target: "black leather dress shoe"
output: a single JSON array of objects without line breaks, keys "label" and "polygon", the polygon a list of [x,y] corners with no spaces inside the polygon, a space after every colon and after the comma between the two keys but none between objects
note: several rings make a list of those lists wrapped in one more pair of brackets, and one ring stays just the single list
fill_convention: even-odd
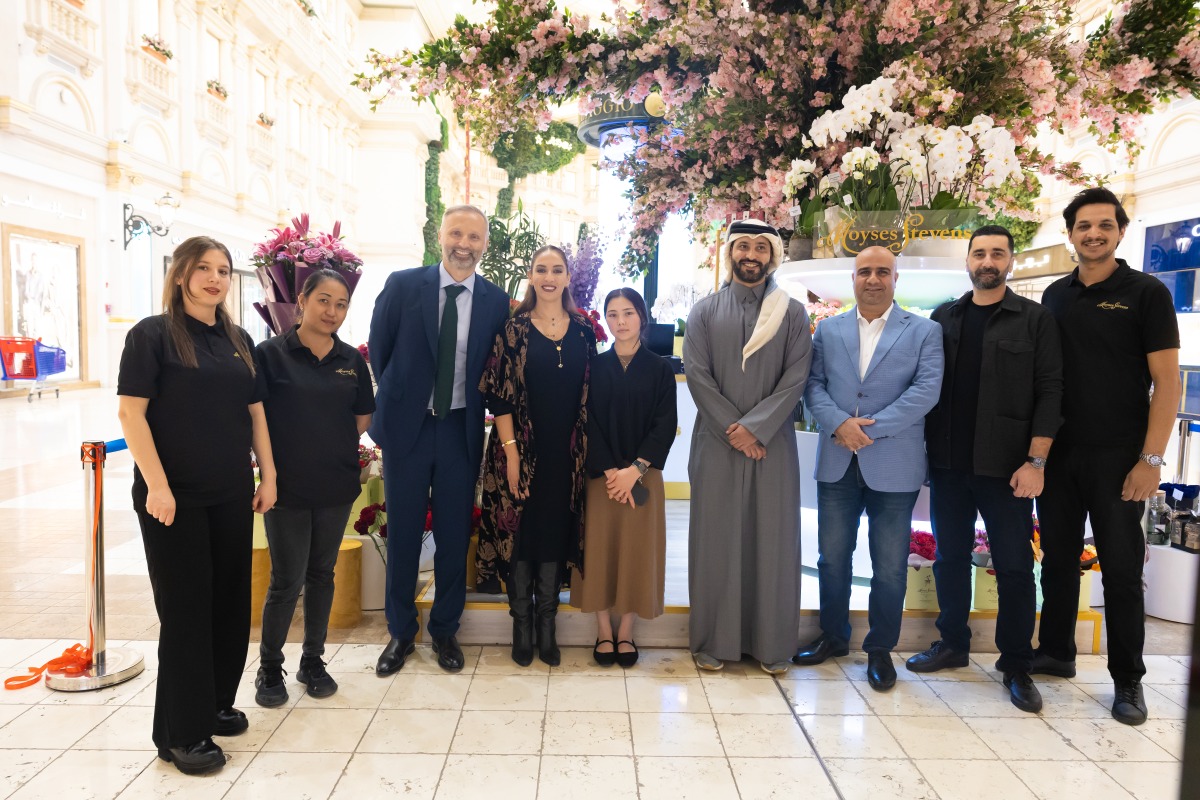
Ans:
[{"label": "black leather dress shoe", "polygon": [[1119,680],[1114,682],[1115,696],[1112,712],[1113,719],[1128,725],[1140,725],[1146,721],[1148,713],[1140,680]]},{"label": "black leather dress shoe", "polygon": [[246,715],[242,712],[234,708],[230,708],[217,711],[214,735],[221,736],[232,736],[240,734],[246,731],[249,725]]},{"label": "black leather dress shoe", "polygon": [[1074,660],[1068,661],[1058,659],[1043,653],[1036,652],[1029,671],[1030,675],[1041,674],[1065,678],[1072,678],[1076,676],[1076,665]]},{"label": "black leather dress shoe", "polygon": [[445,670],[451,672],[458,672],[462,670],[465,662],[464,655],[454,635],[446,637],[433,637],[432,642],[432,649],[438,656],[438,665]]},{"label": "black leather dress shoe", "polygon": [[897,675],[889,652],[880,651],[868,652],[867,676],[869,685],[877,691],[889,691],[895,684]]},{"label": "black leather dress shoe", "polygon": [[221,769],[226,763],[224,752],[208,737],[190,745],[158,749],[158,756],[166,762],[173,763],[180,772],[189,775],[205,774]]},{"label": "black leather dress shoe", "polygon": [[413,638],[398,639],[392,638],[379,657],[376,667],[376,673],[380,676],[389,676],[402,668],[408,656],[412,654],[415,649]]},{"label": "black leather dress shoe", "polygon": [[1028,673],[1022,672],[1009,672],[1003,674],[1003,683],[1009,690],[1013,705],[1023,711],[1034,713],[1040,712],[1043,706],[1043,701],[1039,691]]},{"label": "black leather dress shoe", "polygon": [[849,651],[847,645],[823,634],[808,645],[800,649],[792,659],[794,663],[801,665],[817,665],[822,663],[830,657],[839,657],[848,655]]},{"label": "black leather dress shoe", "polygon": [[928,673],[950,668],[960,668],[969,666],[969,653],[947,646],[944,641],[938,640],[933,642],[930,648],[909,658],[906,662],[906,666],[909,671],[920,673]]}]

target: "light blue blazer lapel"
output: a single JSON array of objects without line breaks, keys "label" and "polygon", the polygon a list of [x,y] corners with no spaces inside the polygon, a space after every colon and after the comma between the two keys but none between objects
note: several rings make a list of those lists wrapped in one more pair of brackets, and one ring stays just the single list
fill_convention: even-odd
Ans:
[{"label": "light blue blazer lapel", "polygon": [[439,308],[439,286],[440,264],[430,266],[424,283],[421,289],[421,306],[423,310],[424,325],[431,353],[436,365],[439,324],[438,314]]},{"label": "light blue blazer lapel", "polygon": [[857,378],[859,374],[860,342],[858,327],[857,313],[852,310],[833,318],[842,322],[840,332],[851,362],[852,373]]},{"label": "light blue blazer lapel", "polygon": [[864,376],[864,381],[886,355],[889,350],[894,346],[909,324],[911,317],[909,313],[894,303],[892,310]]}]

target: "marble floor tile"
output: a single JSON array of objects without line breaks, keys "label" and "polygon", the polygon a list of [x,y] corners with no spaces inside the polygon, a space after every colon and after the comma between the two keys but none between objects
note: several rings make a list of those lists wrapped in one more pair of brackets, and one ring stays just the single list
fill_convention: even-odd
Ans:
[{"label": "marble floor tile", "polygon": [[824,761],[842,795],[847,798],[869,798],[873,800],[937,800],[937,793],[913,763],[907,760],[878,758],[864,759],[832,758]]},{"label": "marble floor tile", "polygon": [[707,714],[648,713],[630,713],[635,755],[644,756],[669,756],[724,757],[724,752],[712,716]]},{"label": "marble floor tile", "polygon": [[1091,759],[1098,762],[1125,761],[1169,761],[1175,758],[1172,753],[1136,729],[1113,720],[1082,720],[1048,719],[1048,724],[1062,735],[1065,739]]},{"label": "marble floor tile", "polygon": [[994,664],[987,664],[988,660],[995,662],[996,654],[978,654],[983,663],[973,657],[969,662],[968,666],[961,668],[946,669],[929,673],[916,673],[910,672],[899,657],[895,658],[898,673],[902,672],[914,675],[925,681],[932,682],[942,682],[946,681],[961,682],[973,682],[994,681],[998,680],[998,673],[994,675]]},{"label": "marble floor tile", "polygon": [[569,798],[601,797],[605,800],[637,800],[638,796],[635,765],[633,757],[588,755],[580,756],[542,755],[538,784],[538,800],[562,800]]},{"label": "marble floor tile", "polygon": [[928,684],[942,701],[946,703],[955,714],[964,717],[1028,717],[1028,713],[1013,706],[1009,692],[1000,684],[994,683],[972,682],[955,683],[946,681]]},{"label": "marble floor tile", "polygon": [[953,716],[931,717],[890,716],[880,718],[883,723],[911,759],[938,759],[947,758],[993,760],[998,757],[972,730],[962,719]]},{"label": "marble floor tile", "polygon": [[114,712],[116,708],[105,706],[35,706],[0,729],[0,748],[39,749],[50,749],[59,750],[70,747]]},{"label": "marble floor tile", "polygon": [[725,662],[722,670],[714,672],[703,672],[702,677],[710,679],[759,679],[770,680],[773,676],[762,669],[759,660],[750,657],[746,657],[739,661],[733,661]]},{"label": "marble floor tile", "polygon": [[275,800],[279,798],[290,798],[319,800],[329,796],[351,757],[349,752],[265,752],[257,754],[245,769],[225,796],[225,800]]},{"label": "marble floor tile", "polygon": [[[620,676],[622,671],[619,667],[602,667],[596,664],[592,656],[592,647],[561,647],[561,657],[559,666],[547,668],[552,675],[581,674],[616,677]],[[640,669],[647,655],[655,651],[646,648],[642,652],[638,665],[634,670]],[[539,672],[546,667],[539,659],[535,658],[529,669],[537,668]]]},{"label": "marble floor tile", "polygon": [[350,753],[356,750],[375,713],[369,709],[294,709],[282,722],[261,749],[265,753]]},{"label": "marble floor tile", "polygon": [[[931,686],[922,681],[898,681],[891,691],[878,692],[870,688],[869,683],[863,681],[853,683],[869,710],[880,716],[952,716],[953,712],[937,695]],[[798,711],[800,713],[823,713],[818,710]],[[863,711],[848,711],[839,713],[867,713]]]},{"label": "marble floor tile", "polygon": [[834,800],[838,796],[820,762],[813,758],[748,758],[730,757],[729,761],[741,800],[795,800],[801,797],[805,800]]},{"label": "marble floor tile", "polygon": [[[379,657],[387,643],[386,639],[376,644],[342,644],[334,655],[326,660],[327,670],[331,672],[362,672],[375,674],[375,667]],[[411,655],[400,674],[405,674],[413,664]],[[247,670],[252,672],[251,667],[257,665],[248,665]]]},{"label": "marble floor tile", "polygon": [[1112,683],[1108,684],[1109,690],[1109,697],[1107,704],[1088,692],[1083,685],[1071,682],[1055,681],[1038,681],[1036,675],[1035,680],[1043,700],[1043,715],[1048,718],[1086,718],[1099,719],[1111,717]]},{"label": "marble floor tile", "polygon": [[1164,749],[1178,760],[1182,760],[1183,756],[1185,729],[1186,725],[1183,720],[1174,720],[1152,717],[1143,724],[1137,727],[1137,731],[1150,739]]},{"label": "marble floor tile", "polygon": [[514,676],[510,675],[475,675],[473,679],[464,703],[464,709],[475,711],[545,711],[549,675]]},{"label": "marble floor tile", "polygon": [[[0,639],[0,668],[7,673],[18,673],[23,672],[27,666],[35,666],[30,658],[52,644],[55,640],[30,638],[32,639]],[[40,666],[43,662],[37,662],[36,666]]]},{"label": "marble floor tile", "polygon": [[1066,761],[1083,758],[1080,751],[1069,743],[1060,732],[1049,726],[1044,719],[1029,714],[1019,718],[996,718],[972,717],[964,720],[971,730],[998,756],[1005,760],[1031,760]]},{"label": "marble floor tile", "polygon": [[824,759],[836,758],[851,759],[868,758],[901,759],[907,756],[880,719],[873,716],[821,716],[807,715],[800,718],[814,745],[818,757]]},{"label": "marble floor tile", "polygon": [[[1082,760],[1064,762],[1054,761],[1014,761],[1005,763],[1040,800],[1062,800],[1066,798],[1085,798],[1089,800],[1129,800],[1133,796],[1096,764]],[[1155,800],[1167,800],[1161,796]]]},{"label": "marble floor tile", "polygon": [[[134,639],[120,642],[119,646],[131,649],[141,653],[144,663],[144,667],[147,672],[158,670],[158,644],[157,640],[142,640]],[[251,652],[255,652],[256,645],[252,648]]]},{"label": "marble floor tile", "polygon": [[525,711],[467,710],[463,713],[449,752],[456,754],[512,755],[537,755],[540,751],[543,735],[544,711]]},{"label": "marble floor tile", "polygon": [[995,761],[960,760],[916,760],[914,764],[937,793],[940,800],[1036,800],[1034,795],[1024,784],[1003,762]]},{"label": "marble floor tile", "polygon": [[[147,669],[134,680],[128,682],[137,684],[135,693],[127,696],[122,705],[126,706],[155,706],[156,698],[158,673],[157,669]],[[46,699],[48,705],[51,699]]]},{"label": "marble floor tile", "polygon": [[234,737],[218,737],[214,740],[227,752],[253,753],[261,750],[290,713],[291,709],[287,707],[270,709],[252,705],[244,708],[249,725],[248,730]]},{"label": "marble floor tile", "polygon": [[1097,765],[1138,800],[1162,800],[1180,797],[1181,775],[1181,765],[1176,763],[1152,762],[1148,763],[1128,762],[1110,762]]},{"label": "marble floor tile", "polygon": [[152,753],[141,751],[97,750],[70,750],[60,755],[10,796],[14,800],[60,800],[65,797],[86,797],[90,800],[106,800],[117,797],[157,756]]},{"label": "marble floor tile", "polygon": [[[251,674],[246,674],[239,684],[235,697],[234,706],[243,710],[256,705],[255,697],[257,692],[254,682],[255,676]],[[279,708],[293,709],[305,693],[306,687],[295,680],[294,675],[288,675],[283,678],[287,694],[287,699]],[[140,705],[145,694],[136,696]]]},{"label": "marble floor tile", "polygon": [[840,681],[826,680],[801,680],[781,679],[779,683],[796,714],[849,715],[869,714],[868,704],[853,683],[844,678]]},{"label": "marble floor tile", "polygon": [[[83,750],[117,750],[136,751],[140,750],[157,751],[152,739],[153,708],[136,706],[118,708],[108,717],[79,740],[74,747]],[[218,745],[223,740],[217,740]]]},{"label": "marble floor tile", "polygon": [[1171,657],[1163,655],[1145,655],[1143,659],[1147,670],[1142,682],[1154,684],[1187,684],[1189,680],[1189,669],[1186,665]]},{"label": "marble floor tile", "polygon": [[[865,652],[852,650],[849,656],[837,660],[847,678],[856,681],[867,681],[866,672],[868,658]],[[925,679],[925,675],[914,673],[906,669],[905,662],[914,653],[904,652],[892,652],[891,659],[897,673],[897,681],[920,681]],[[973,670],[960,670],[972,679],[976,679],[979,677]]]},{"label": "marble floor tile", "polygon": [[737,798],[737,789],[729,763],[724,757],[638,757],[636,761],[639,793],[640,800],[714,800],[718,798]]},{"label": "marble floor tile", "polygon": [[353,755],[342,773],[329,800],[364,800],[368,798],[398,797],[410,800],[433,800],[446,758],[442,755],[411,755],[364,753],[360,752]]},{"label": "marble floor tile", "polygon": [[725,678],[701,676],[710,707],[714,713],[732,713],[781,714],[791,715],[792,712],[788,700],[775,681],[751,679],[740,680]]},{"label": "marble floor tile", "polygon": [[[1188,703],[1188,686],[1185,684],[1147,684],[1143,683],[1144,687],[1149,688],[1181,707],[1186,708]],[[1112,686],[1110,682],[1109,687],[1110,695],[1112,691]],[[1150,709],[1152,715],[1154,713],[1153,709]]]},{"label": "marble floor tile", "polygon": [[[460,673],[450,673],[440,667],[437,663],[437,656],[428,642],[417,643],[415,652],[408,658],[403,668],[403,672],[431,674],[473,674],[482,648],[477,645],[461,645],[464,657],[464,666]],[[382,652],[383,644],[378,651]]]},{"label": "marble floor tile", "polygon": [[231,753],[226,749],[228,761],[220,771],[199,778],[182,774],[175,766],[156,757],[119,795],[119,800],[159,800],[172,797],[185,798],[189,800],[223,800],[255,755],[246,752]]},{"label": "marble floor tile", "polygon": [[31,706],[11,705],[0,705],[0,729],[9,722],[24,713]]},{"label": "marble floor tile", "polygon": [[452,755],[447,758],[435,798],[439,800],[480,800],[482,796],[489,800],[536,800],[538,788],[539,758],[533,755]]},{"label": "marble floor tile", "polygon": [[632,756],[633,752],[629,715],[624,712],[600,712],[552,711],[546,714],[541,752],[545,754],[583,756],[591,755],[610,756]]},{"label": "marble floor tile", "polygon": [[787,759],[816,757],[802,730],[792,715],[759,714],[713,714],[724,751],[728,758],[740,757],[787,758]]},{"label": "marble floor tile", "polygon": [[647,648],[641,650],[637,665],[626,672],[627,677],[653,677],[694,678],[699,676],[691,656],[685,649]]},{"label": "marble floor tile", "polygon": [[[1186,718],[1186,708],[1177,704],[1172,698],[1173,692],[1163,693],[1161,689],[1170,689],[1175,687],[1168,685],[1151,686],[1143,684],[1143,692],[1148,710],[1149,719],[1167,719],[1182,720]],[[1091,694],[1107,709],[1111,706],[1114,694],[1112,686],[1085,685],[1080,687]],[[1179,684],[1177,688],[1186,689],[1184,685]]]},{"label": "marble floor tile", "polygon": [[381,709],[461,710],[472,681],[472,675],[457,675],[409,674],[401,672],[388,681],[374,676],[370,677],[388,687],[379,705]]},{"label": "marble floor tile", "polygon": [[634,712],[669,712],[698,713],[709,712],[710,709],[702,681],[698,678],[667,678],[635,677],[631,676],[625,679],[629,711]]},{"label": "marble floor tile", "polygon": [[381,710],[376,712],[358,747],[357,752],[373,753],[446,754],[449,750],[459,723],[462,711],[456,710]]},{"label": "marble floor tile", "polygon": [[535,657],[530,665],[523,667],[515,663],[511,658],[511,646],[483,646],[474,673],[478,675],[521,675],[525,676],[549,674],[551,668]]},{"label": "marble floor tile", "polygon": [[[299,697],[295,706],[300,709],[307,708],[374,709],[379,707],[384,697],[390,689],[389,682],[376,676],[359,672],[329,673],[338,682],[338,690],[334,695],[324,698],[315,698],[307,694],[307,687],[297,682],[295,689]],[[289,694],[293,690],[289,686]]]},{"label": "marble floor tile", "polygon": [[[1070,680],[1076,683],[1112,683],[1112,678],[1108,670],[1107,657],[1102,655],[1080,654],[1076,658],[1076,676]],[[1048,681],[1063,680],[1049,676],[1041,675],[1034,678],[1040,681],[1044,680]]]},{"label": "marble floor tile", "polygon": [[626,693],[625,679],[586,675],[550,675],[546,708],[550,711],[598,711],[625,712],[629,710]]},{"label": "marble floor tile", "polygon": [[853,655],[839,658],[831,658],[818,665],[804,666],[792,664],[784,675],[778,676],[782,680],[845,680],[851,672],[860,679],[865,679],[862,667],[855,666],[855,660]]},{"label": "marble floor tile", "polygon": [[[45,687],[44,680],[37,683],[21,689],[13,690],[0,690],[0,705],[31,706],[44,700],[57,693]],[[19,675],[24,677],[27,673],[23,665],[20,669],[11,671],[11,675]],[[45,661],[38,663],[39,667]],[[10,677],[10,673],[3,676]]]},{"label": "marble floor tile", "polygon": [[61,751],[49,750],[0,749],[0,794],[6,797],[34,777],[44,768],[58,757]]}]

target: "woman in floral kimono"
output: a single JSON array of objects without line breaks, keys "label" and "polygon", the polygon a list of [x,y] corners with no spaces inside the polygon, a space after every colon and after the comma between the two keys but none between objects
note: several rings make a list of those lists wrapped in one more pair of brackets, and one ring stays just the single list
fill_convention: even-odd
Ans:
[{"label": "woman in floral kimono", "polygon": [[564,568],[581,568],[587,385],[590,359],[595,353],[595,334],[590,322],[579,313],[570,296],[566,255],[557,247],[545,246],[532,257],[527,294],[497,338],[479,386],[496,421],[484,463],[481,525],[477,553],[477,591],[499,594],[501,581],[505,581],[513,620],[512,658],[523,667],[531,663],[536,634],[539,659],[552,666],[560,664],[560,654],[555,637],[555,620]]}]

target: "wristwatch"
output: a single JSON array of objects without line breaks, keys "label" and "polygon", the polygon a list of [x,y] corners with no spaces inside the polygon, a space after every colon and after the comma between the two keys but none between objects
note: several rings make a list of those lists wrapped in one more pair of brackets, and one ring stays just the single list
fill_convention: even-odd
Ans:
[{"label": "wristwatch", "polygon": [[639,472],[639,477],[644,477],[648,469],[648,468],[644,463],[639,460],[634,460],[633,465]]},{"label": "wristwatch", "polygon": [[1031,456],[1027,456],[1026,462],[1030,464],[1036,469],[1042,470],[1046,467],[1046,457]]},{"label": "wristwatch", "polygon": [[1163,456],[1156,454],[1149,454],[1144,452],[1139,454],[1138,459],[1155,468],[1159,468],[1163,466],[1165,462]]}]

